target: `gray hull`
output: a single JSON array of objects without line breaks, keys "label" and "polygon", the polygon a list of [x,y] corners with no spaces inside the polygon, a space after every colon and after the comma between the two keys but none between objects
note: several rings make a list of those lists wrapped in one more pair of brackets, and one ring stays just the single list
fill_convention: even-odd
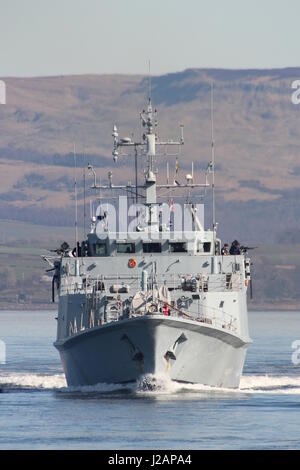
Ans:
[{"label": "gray hull", "polygon": [[99,383],[119,383],[134,382],[144,375],[149,374],[166,374],[174,381],[203,384],[213,386],[234,388],[238,387],[245,359],[246,351],[251,339],[243,339],[234,334],[195,321],[171,318],[160,315],[148,315],[111,323],[81,332],[65,340],[57,341],[55,345],[60,353],[67,381],[69,386],[92,385]]}]

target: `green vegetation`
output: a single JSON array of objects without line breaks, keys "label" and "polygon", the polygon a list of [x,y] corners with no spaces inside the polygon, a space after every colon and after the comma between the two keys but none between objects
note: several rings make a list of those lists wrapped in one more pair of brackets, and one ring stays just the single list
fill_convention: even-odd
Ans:
[{"label": "green vegetation", "polygon": [[270,307],[281,308],[285,306],[289,308],[300,308],[300,291],[299,287],[300,279],[300,244],[293,245],[274,245],[259,247],[252,255],[252,267],[254,294],[253,306],[265,305]]},{"label": "green vegetation", "polygon": [[[35,224],[10,220],[0,220],[0,252],[3,250],[7,251],[11,246],[15,253],[17,249],[19,254],[28,254],[30,253],[39,254],[44,254],[44,250],[56,248],[64,240],[71,243],[74,238],[74,227],[59,227]],[[20,253],[20,250],[26,250],[22,253]],[[35,251],[39,248],[39,252]]]},{"label": "green vegetation", "polygon": [[48,308],[52,305],[51,300],[51,282],[52,276],[50,272],[48,276],[45,270],[49,268],[46,262],[42,259],[42,255],[50,254],[50,249],[55,249],[64,241],[72,244],[74,229],[61,227],[51,227],[28,224],[20,222],[8,221],[1,220],[0,233],[2,241],[0,244],[0,308],[34,308],[34,306]]},{"label": "green vegetation", "polygon": [[[194,160],[196,180],[200,182],[210,156],[210,81],[214,80],[216,109],[215,128],[217,150],[216,181],[216,214],[222,240],[231,242],[236,237],[243,245],[265,245],[250,253],[252,260],[254,299],[250,305],[255,309],[259,306],[279,308],[300,306],[300,247],[299,243],[300,213],[299,147],[300,127],[294,125],[300,110],[289,100],[291,82],[299,77],[300,68],[287,69],[257,70],[189,69],[182,72],[153,77],[152,84],[153,105],[159,106],[159,128],[161,135],[178,135],[177,130],[180,123],[185,125],[185,145],[179,163],[178,180],[183,181]],[[48,302],[51,294],[49,282],[44,276],[45,265],[40,257],[44,250],[56,248],[65,240],[72,246],[74,238],[73,163],[72,143],[76,135],[78,178],[78,221],[83,219],[82,191],[83,169],[90,161],[97,169],[97,177],[105,180],[111,165],[111,127],[116,121],[123,136],[133,129],[136,136],[140,135],[136,112],[144,108],[148,80],[139,76],[111,75],[86,75],[81,76],[7,79],[7,84],[15,90],[15,100],[1,109],[0,188],[0,305],[14,305],[19,298],[23,302]],[[133,177],[127,160],[120,158],[114,169],[114,181],[126,181]],[[166,160],[158,158],[159,180],[165,179]],[[86,173],[87,201],[91,176]],[[210,212],[210,198],[207,197],[206,215]],[[170,169],[175,165],[175,158],[169,161]]]},{"label": "green vegetation", "polygon": [[[263,308],[268,309],[300,309],[300,291],[299,287],[300,277],[300,245],[267,245],[259,248],[251,252],[253,287],[254,299],[249,302],[249,309]],[[31,245],[27,246],[1,246],[0,247],[0,263],[1,267],[0,278],[0,308],[31,308],[35,306],[48,309],[51,305],[51,286],[52,272],[47,275],[46,271],[49,267],[42,258],[43,254],[50,254],[47,249]],[[59,235],[59,241],[64,240]],[[60,246],[57,242],[55,246]]]},{"label": "green vegetation", "polygon": [[46,304],[50,302],[51,292],[51,286],[50,282],[46,280],[45,274],[46,264],[38,253],[24,254],[24,249],[17,249],[14,254],[11,247],[6,248],[2,246],[0,253],[0,263],[1,267],[0,280],[0,307],[13,306],[17,304],[23,305],[28,304]]}]

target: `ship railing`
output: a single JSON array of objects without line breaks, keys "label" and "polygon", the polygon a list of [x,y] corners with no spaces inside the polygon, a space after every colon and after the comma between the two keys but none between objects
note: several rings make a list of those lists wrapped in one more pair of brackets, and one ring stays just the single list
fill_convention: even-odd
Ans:
[{"label": "ship railing", "polygon": [[62,283],[60,287],[60,295],[63,296],[63,295],[84,293],[86,291],[86,287],[84,286],[83,282],[73,281],[72,277],[70,275],[67,282]]},{"label": "ship railing", "polygon": [[105,323],[116,322],[125,317],[138,317],[156,314],[165,315],[171,318],[178,318],[187,319],[208,325],[220,329],[237,333],[237,319],[232,315],[219,308],[213,307],[206,304],[198,306],[198,310],[194,311],[192,308],[184,309],[157,299],[148,303],[143,309],[137,310],[129,309],[127,314],[124,314],[121,304],[115,303],[110,306],[106,311],[105,315],[99,313],[99,306],[98,302],[101,297],[92,295],[89,298],[89,305],[86,305],[86,309],[85,313],[81,312],[81,314],[74,317],[73,321],[69,324],[69,336],[85,330],[100,326]]},{"label": "ship railing", "polygon": [[[181,279],[185,279],[180,274],[174,275],[155,275],[155,283],[159,286],[166,284],[170,291],[175,290],[179,290],[195,292],[217,292],[240,291],[242,287],[242,275],[237,273],[227,274],[210,274],[206,276],[198,276],[196,283],[186,283]],[[73,281],[71,275],[66,282],[62,283],[60,290],[60,295],[75,294],[90,294],[96,292],[100,292],[109,294],[114,281],[128,282],[131,290],[135,292],[141,289],[142,276],[110,275],[112,276],[98,276],[94,278],[86,278],[86,282]]]},{"label": "ship railing", "polygon": [[[178,308],[173,303],[169,305],[163,300],[156,298],[141,309],[137,311],[133,311],[130,307],[124,309],[124,307],[118,299],[118,293],[110,293],[109,282],[110,276],[99,276],[94,278],[89,278],[87,282],[81,284],[77,282],[70,282],[61,284],[61,295],[65,294],[78,293],[86,295],[86,305],[84,318],[74,319],[69,326],[69,335],[71,336],[79,331],[96,327],[106,323],[118,321],[122,318],[131,317],[142,316],[146,314],[164,314],[165,306],[168,305],[168,314],[172,317],[179,317],[186,318],[218,328],[236,332],[236,319],[221,308],[217,308],[202,304],[200,299],[190,306],[187,304]],[[198,292],[219,292],[224,291],[239,290],[241,285],[241,276],[234,275],[230,276],[226,275],[211,275],[207,277],[207,284],[204,283],[198,287]],[[140,278],[136,275],[131,281],[131,287],[130,298],[136,292],[140,291]],[[105,310],[105,315],[100,313],[100,304],[104,297],[110,301]],[[157,276],[156,280],[158,284],[162,285],[166,281],[166,277]],[[176,289],[182,289],[182,284],[173,282],[172,286]],[[184,296],[187,301],[191,298],[189,294]],[[192,311],[193,305],[197,306],[197,311]],[[167,284],[171,285],[169,278]],[[112,280],[117,280],[115,275]],[[117,277],[123,279],[122,275]],[[191,293],[196,292],[191,289]]]},{"label": "ship railing", "polygon": [[206,292],[220,292],[237,291],[241,290],[242,284],[242,279],[240,273],[230,273],[228,274],[217,274],[207,275],[207,279],[203,278],[200,278],[199,285],[199,290]]},{"label": "ship railing", "polygon": [[206,313],[208,312],[195,316],[194,317],[195,321],[202,323],[208,324],[219,329],[222,329],[236,333],[237,333],[237,318],[233,317],[232,315],[225,312],[215,313]]},{"label": "ship railing", "polygon": [[[175,308],[174,306],[170,306],[167,316],[171,318],[180,318],[187,319],[198,322],[200,324],[202,323],[208,326],[232,332],[237,334],[237,318],[225,312],[215,312],[207,313],[209,312],[195,313],[189,310],[189,312]],[[74,317],[73,321],[69,321],[69,336],[73,336],[74,334],[100,326],[105,323],[116,322],[125,317],[120,309],[111,310],[106,313],[106,318],[96,318],[95,309],[91,309],[88,316],[88,322],[86,323],[82,312],[80,318]],[[130,312],[129,317],[139,317],[147,315],[163,314],[153,303],[152,307],[144,311],[136,312]],[[212,307],[210,308],[213,310],[217,310]]]},{"label": "ship railing", "polygon": [[[224,329],[236,333],[237,331],[237,318],[222,309],[205,304],[205,305],[202,304],[197,312],[189,308],[188,310],[184,309],[178,308],[171,304],[167,304],[167,303],[163,301],[159,301],[162,307],[158,309],[158,313],[162,313],[169,317],[184,318],[199,322],[200,323],[204,323],[220,329]],[[154,313],[150,311],[149,314]]]}]

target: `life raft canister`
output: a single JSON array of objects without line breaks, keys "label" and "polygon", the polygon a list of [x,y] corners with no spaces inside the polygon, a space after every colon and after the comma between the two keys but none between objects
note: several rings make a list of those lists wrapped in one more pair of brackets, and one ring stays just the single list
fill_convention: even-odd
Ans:
[{"label": "life raft canister", "polygon": [[135,268],[136,266],[136,260],[133,258],[129,259],[129,260],[128,264],[130,268]]}]

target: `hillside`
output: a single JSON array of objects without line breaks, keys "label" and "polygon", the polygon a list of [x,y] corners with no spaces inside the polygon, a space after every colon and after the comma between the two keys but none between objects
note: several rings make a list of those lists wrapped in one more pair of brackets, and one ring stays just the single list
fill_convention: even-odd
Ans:
[{"label": "hillside", "polygon": [[[300,107],[291,103],[291,82],[300,77],[300,68],[266,70],[241,70],[193,69],[151,78],[153,102],[159,112],[159,135],[177,138],[179,134],[178,124],[183,124],[185,129],[185,147],[179,161],[179,178],[183,178],[193,160],[198,180],[204,177],[202,172],[210,158],[210,81],[214,81],[215,97],[215,128],[217,175],[217,218],[220,225],[220,234],[227,239],[240,238],[243,243],[297,243],[300,224]],[[83,166],[83,151],[86,155],[85,162],[94,162],[102,179],[106,178],[108,167],[113,165],[111,154],[112,145],[111,134],[112,126],[116,121],[121,134],[128,135],[132,129],[139,136],[138,113],[145,105],[149,80],[140,76],[112,75],[88,75],[36,78],[4,78],[7,88],[7,105],[0,107],[0,219],[19,220],[42,225],[73,225],[73,142],[77,143],[78,165]],[[130,176],[127,162],[120,158],[118,165],[114,167],[114,180],[127,181]],[[165,159],[159,164],[160,178],[164,177]],[[170,167],[174,166],[174,158],[170,162]]]},{"label": "hillside", "polygon": [[[57,308],[57,304],[51,304],[51,290],[52,272],[45,273],[50,266],[42,259],[42,255],[52,255],[48,248],[58,247],[63,240],[67,240],[71,245],[73,240],[73,234],[71,230],[60,227],[53,227],[57,238],[53,241],[53,236],[46,231],[42,226],[35,226],[36,230],[32,231],[30,225],[11,222],[3,222],[4,228],[2,235],[3,243],[0,244],[0,309],[14,309],[18,308],[25,309]],[[289,310],[300,310],[300,292],[299,288],[300,268],[300,244],[296,245],[264,245],[250,253],[252,265],[253,293],[253,299],[250,299],[250,290],[248,296],[248,306],[250,310],[274,310],[278,309]],[[8,242],[8,234],[19,232],[19,241],[15,235],[14,241]],[[32,242],[27,241],[32,236]]]}]

